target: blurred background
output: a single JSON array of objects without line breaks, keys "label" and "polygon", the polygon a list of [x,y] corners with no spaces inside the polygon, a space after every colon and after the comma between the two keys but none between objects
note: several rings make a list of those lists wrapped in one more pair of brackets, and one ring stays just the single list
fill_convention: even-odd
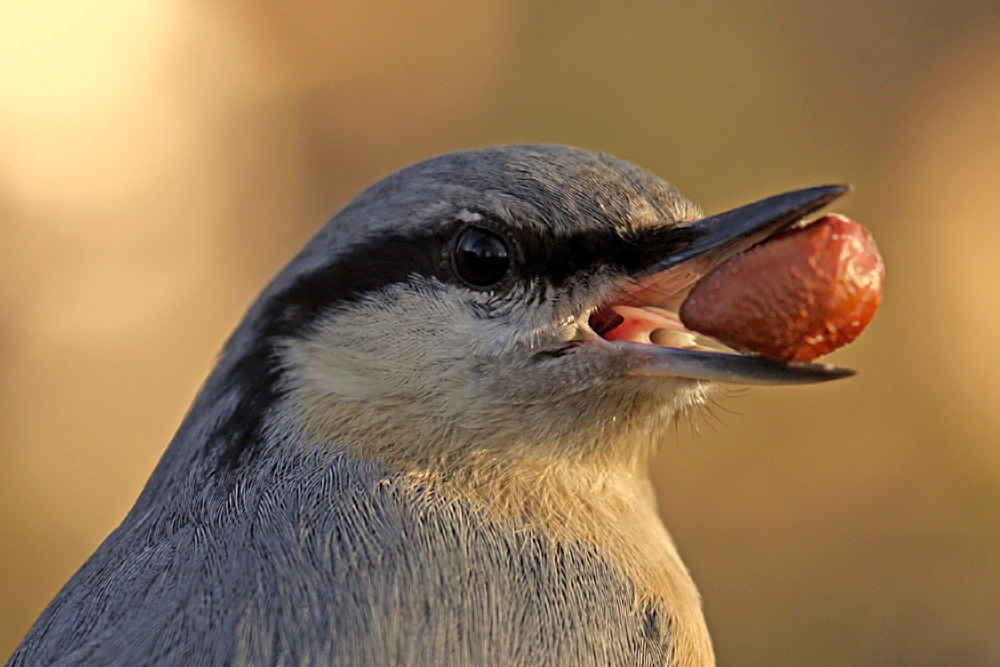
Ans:
[{"label": "blurred background", "polygon": [[368,183],[418,159],[454,149],[514,142],[564,143],[609,152],[661,174],[712,213],[784,190],[825,182],[851,182],[857,190],[835,207],[872,228],[889,268],[884,305],[865,335],[830,359],[861,370],[855,379],[823,386],[740,391],[666,445],[655,472],[666,519],[703,593],[707,617],[722,665],[1000,665],[1000,184],[1000,7],[995,1],[770,2],[762,3],[568,2],[299,2],[159,0],[5,0],[0,6],[0,657],[7,656],[51,597],[126,513],[178,424],[228,333],[265,283],[315,230]]}]

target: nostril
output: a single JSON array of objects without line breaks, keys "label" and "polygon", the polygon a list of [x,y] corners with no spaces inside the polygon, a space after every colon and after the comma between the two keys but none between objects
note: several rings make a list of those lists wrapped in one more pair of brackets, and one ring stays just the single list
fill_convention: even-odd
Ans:
[{"label": "nostril", "polygon": [[594,311],[589,318],[588,323],[592,330],[600,336],[603,336],[624,322],[624,317],[609,307],[601,307]]}]

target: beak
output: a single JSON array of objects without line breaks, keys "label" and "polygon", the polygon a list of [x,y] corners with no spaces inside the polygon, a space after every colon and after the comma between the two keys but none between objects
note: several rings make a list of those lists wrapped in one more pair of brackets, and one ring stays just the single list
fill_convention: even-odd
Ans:
[{"label": "beak", "polygon": [[[832,185],[803,189],[778,195],[694,222],[688,226],[692,239],[684,248],[654,261],[606,307],[631,306],[631,312],[649,312],[651,321],[664,315],[677,327],[681,326],[673,313],[669,313],[692,284],[730,257],[793,225],[804,217],[819,210],[849,191],[849,186]],[[660,377],[677,377],[748,384],[782,385],[816,383],[854,375],[855,371],[826,364],[775,361],[761,357],[719,351],[704,347],[672,347],[647,343],[643,340],[617,340],[609,344],[626,348],[643,360],[632,372],[637,375]]]},{"label": "beak", "polygon": [[728,211],[698,220],[684,227],[694,238],[686,247],[665,257],[648,268],[645,275],[663,272],[693,260],[709,264],[712,268],[726,259],[793,225],[804,217],[823,208],[849,191],[851,187],[844,185],[827,185],[797,190],[777,195]]},{"label": "beak", "polygon": [[760,357],[728,353],[656,346],[625,342],[617,344],[641,347],[637,352],[646,357],[646,362],[633,370],[632,375],[655,377],[677,377],[751,385],[791,385],[819,383],[855,375],[855,370],[832,365],[803,362],[782,362]]}]

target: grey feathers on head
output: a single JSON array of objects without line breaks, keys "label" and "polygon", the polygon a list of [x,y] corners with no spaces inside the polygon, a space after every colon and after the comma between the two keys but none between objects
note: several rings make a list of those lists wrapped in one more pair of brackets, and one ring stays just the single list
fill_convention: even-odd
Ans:
[{"label": "grey feathers on head", "polygon": [[706,401],[717,380],[807,382],[806,371],[700,348],[605,338],[607,304],[627,293],[648,295],[629,304],[691,339],[673,313],[691,283],[728,256],[830,200],[830,193],[790,193],[732,213],[725,224],[702,214],[672,186],[638,167],[604,155],[556,146],[518,146],[448,154],[405,169],[370,187],[328,223],[274,279],[246,314],[130,513],[57,595],[11,657],[9,665],[705,665],[715,664],[696,590],[657,514],[647,463],[674,416]]}]

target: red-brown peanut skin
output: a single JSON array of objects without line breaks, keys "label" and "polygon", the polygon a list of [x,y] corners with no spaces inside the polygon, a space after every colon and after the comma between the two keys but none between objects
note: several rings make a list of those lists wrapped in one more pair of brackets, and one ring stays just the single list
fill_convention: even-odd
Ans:
[{"label": "red-brown peanut skin", "polygon": [[854,340],[871,320],[881,300],[884,277],[884,264],[871,234],[861,225],[841,215],[827,215],[806,226],[781,233],[725,262],[697,282],[680,309],[680,318],[688,329],[710,336],[738,350],[786,361],[811,361]]}]

